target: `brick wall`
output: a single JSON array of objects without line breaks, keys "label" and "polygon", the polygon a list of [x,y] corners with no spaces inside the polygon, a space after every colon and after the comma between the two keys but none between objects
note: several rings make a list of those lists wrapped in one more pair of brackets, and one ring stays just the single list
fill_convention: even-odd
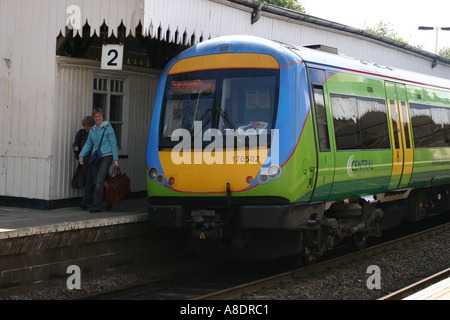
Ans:
[{"label": "brick wall", "polygon": [[11,296],[49,287],[67,287],[67,280],[73,273],[67,273],[67,268],[71,265],[77,265],[81,271],[81,282],[100,278],[107,275],[133,271],[160,265],[164,261],[164,257],[174,243],[174,239],[171,235],[150,229],[148,222],[137,222],[92,228],[88,228],[5,239],[0,239],[0,298],[5,298]]}]

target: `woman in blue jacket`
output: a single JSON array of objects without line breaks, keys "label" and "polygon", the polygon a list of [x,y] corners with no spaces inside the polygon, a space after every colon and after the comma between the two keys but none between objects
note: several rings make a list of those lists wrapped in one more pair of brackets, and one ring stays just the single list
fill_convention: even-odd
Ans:
[{"label": "woman in blue jacket", "polygon": [[[95,124],[89,132],[88,138],[84,146],[79,155],[79,163],[83,165],[83,159],[91,150],[93,154],[99,147],[102,154],[101,160],[93,164],[94,183],[95,182],[93,197],[93,206],[90,211],[92,213],[101,212],[105,189],[104,183],[108,170],[114,160],[114,167],[119,167],[118,156],[118,146],[114,130],[112,126],[108,121],[104,121],[104,114],[102,109],[98,108],[93,110],[93,114]],[[86,205],[90,199],[84,199]]]}]

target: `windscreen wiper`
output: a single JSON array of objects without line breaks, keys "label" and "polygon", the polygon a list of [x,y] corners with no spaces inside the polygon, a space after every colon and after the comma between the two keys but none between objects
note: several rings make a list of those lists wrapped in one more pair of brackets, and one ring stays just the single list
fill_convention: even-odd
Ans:
[{"label": "windscreen wiper", "polygon": [[216,107],[213,107],[224,119],[228,124],[231,128],[235,130],[236,129],[231,119],[227,113],[220,108]]}]

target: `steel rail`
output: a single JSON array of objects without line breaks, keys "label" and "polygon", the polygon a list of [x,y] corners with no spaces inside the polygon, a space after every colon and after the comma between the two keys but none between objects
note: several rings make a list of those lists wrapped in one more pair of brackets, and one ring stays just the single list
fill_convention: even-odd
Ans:
[{"label": "steel rail", "polygon": [[152,279],[124,286],[113,287],[106,290],[78,295],[70,298],[70,300],[119,300],[125,297],[137,296],[151,291],[155,291],[169,287],[171,287],[173,284],[186,278],[195,277],[200,272],[206,274],[211,271],[207,266],[199,267],[194,267],[189,270],[176,273],[160,279]]},{"label": "steel rail", "polygon": [[120,299],[127,296],[134,296],[148,292],[149,290],[153,290],[152,291],[161,289],[171,285],[176,281],[180,280],[191,275],[187,274],[180,274],[167,278],[161,279],[151,280],[141,283],[120,287],[116,287],[106,290],[99,292],[90,293],[78,296],[71,298],[71,300],[115,300]]},{"label": "steel rail", "polygon": [[450,229],[450,222],[442,225],[410,235],[367,248],[363,250],[355,252],[339,257],[328,260],[309,266],[290,271],[277,275],[258,280],[209,294],[198,297],[192,300],[229,300],[241,298],[243,294],[254,292],[263,288],[268,288],[277,286],[284,282],[289,282],[300,279],[313,274],[317,274],[344,264],[361,260],[363,258],[377,254],[387,250],[405,245],[410,243],[445,231]]},{"label": "steel rail", "polygon": [[450,268],[449,268],[431,276],[421,280],[413,284],[383,297],[377,300],[400,300],[405,298],[424,289],[425,289],[434,284],[449,277],[450,275]]}]

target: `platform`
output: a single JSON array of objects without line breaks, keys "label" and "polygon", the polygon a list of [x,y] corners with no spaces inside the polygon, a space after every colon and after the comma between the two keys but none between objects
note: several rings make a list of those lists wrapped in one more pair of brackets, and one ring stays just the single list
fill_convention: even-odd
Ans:
[{"label": "platform", "polygon": [[402,300],[450,300],[450,278],[447,278],[427,288],[405,298]]},{"label": "platform", "polygon": [[120,203],[113,206],[111,211],[103,211],[99,213],[91,213],[78,207],[73,207],[48,210],[40,210],[12,207],[0,207],[0,240],[4,239],[42,234],[52,232],[66,231],[75,229],[96,227],[110,225],[137,222],[145,221],[148,219],[147,204],[147,198],[140,198],[138,199],[127,199]]},{"label": "platform", "polygon": [[127,199],[112,207],[111,211],[104,211],[97,213],[91,213],[78,207],[72,207],[49,210],[40,210],[12,207],[0,207],[0,299],[14,295],[27,293],[38,289],[54,287],[65,288],[69,276],[67,272],[69,266],[75,265],[80,268],[83,281],[95,280],[103,276],[137,270],[159,263],[163,254],[170,249],[171,242],[148,224],[147,198]]}]

